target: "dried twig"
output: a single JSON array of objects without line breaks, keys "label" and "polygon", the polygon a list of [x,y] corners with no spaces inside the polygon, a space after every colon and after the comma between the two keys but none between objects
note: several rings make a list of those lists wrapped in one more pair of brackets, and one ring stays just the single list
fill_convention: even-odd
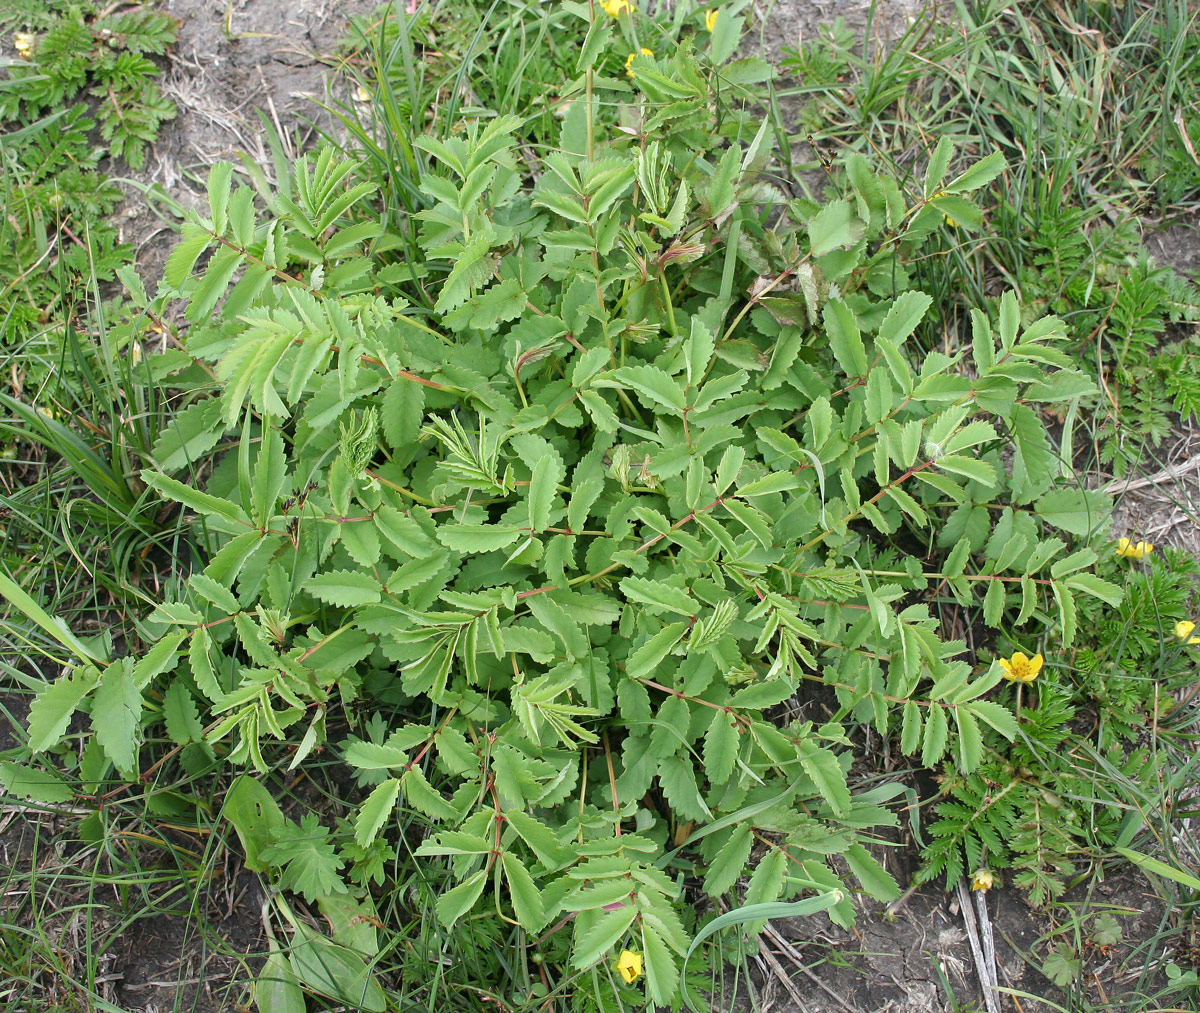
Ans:
[{"label": "dried twig", "polygon": [[1113,480],[1103,487],[1103,491],[1107,493],[1119,494],[1143,488],[1167,484],[1176,481],[1189,472],[1200,468],[1200,453],[1178,464],[1171,465],[1152,474],[1135,479],[1121,479]]},{"label": "dried twig", "polygon": [[777,980],[781,983],[796,1005],[800,1013],[807,1013],[807,1008],[804,1003],[803,998],[790,977],[774,955],[766,946],[760,946],[760,955],[771,968]]},{"label": "dried twig", "polygon": [[[1000,1013],[997,988],[998,984],[996,972],[994,942],[992,935],[990,919],[986,921],[986,940],[981,939],[982,935],[970,894],[965,882],[960,880],[957,887],[958,898],[985,1002],[989,1013]],[[983,915],[986,919],[986,908]]]},{"label": "dried twig", "polygon": [[789,941],[782,937],[772,924],[768,923],[764,931],[778,946],[782,953],[804,974],[815,984],[834,1000],[841,1008],[851,1013],[856,1013],[853,1007],[849,1006],[843,998],[834,991],[809,970],[801,955]]}]

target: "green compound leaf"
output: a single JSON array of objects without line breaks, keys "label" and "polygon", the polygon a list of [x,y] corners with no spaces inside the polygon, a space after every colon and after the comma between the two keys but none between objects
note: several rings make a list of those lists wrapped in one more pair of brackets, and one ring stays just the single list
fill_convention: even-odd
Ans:
[{"label": "green compound leaf", "polygon": [[265,872],[269,864],[259,859],[259,852],[270,844],[276,831],[284,825],[286,820],[281,810],[268,790],[251,775],[243,774],[235,780],[226,794],[222,814],[233,826],[242,844],[246,867],[252,871]]},{"label": "green compound leaf", "polygon": [[460,552],[482,553],[501,549],[510,545],[527,532],[519,527],[482,524],[453,524],[439,526],[437,533],[438,540],[448,548]]},{"label": "green compound leaf", "polygon": [[194,698],[184,682],[177,677],[171,684],[164,696],[163,705],[163,715],[168,734],[172,741],[180,746],[203,741],[203,730]]},{"label": "green compound leaf", "polygon": [[695,615],[701,606],[683,590],[663,582],[636,577],[629,577],[621,580],[621,588],[628,600],[641,603],[652,607],[657,611],[665,611],[689,617]]},{"label": "green compound leaf", "polygon": [[841,299],[832,299],[826,305],[823,312],[823,319],[833,352],[838,362],[849,376],[864,376],[868,370],[868,362],[865,347],[861,338],[857,321],[851,309]]},{"label": "green compound leaf", "polygon": [[815,747],[808,743],[802,743],[800,757],[803,768],[816,785],[821,796],[838,815],[845,814],[850,809],[851,799],[844,772],[835,754],[828,750],[820,747]]},{"label": "green compound leaf", "polygon": [[558,460],[549,454],[540,458],[534,466],[528,494],[528,508],[530,529],[534,532],[541,532],[550,525],[551,514],[557,493],[557,486],[562,474]]},{"label": "green compound leaf", "polygon": [[250,519],[241,507],[227,500],[210,495],[167,476],[153,472],[145,472],[142,477],[150,487],[164,496],[178,502],[204,516],[222,518],[233,523],[250,526]]},{"label": "green compound leaf", "polygon": [[681,414],[685,406],[684,392],[673,378],[664,371],[654,366],[634,366],[618,368],[613,374],[614,379],[619,383],[636,391],[650,404],[656,404]]}]

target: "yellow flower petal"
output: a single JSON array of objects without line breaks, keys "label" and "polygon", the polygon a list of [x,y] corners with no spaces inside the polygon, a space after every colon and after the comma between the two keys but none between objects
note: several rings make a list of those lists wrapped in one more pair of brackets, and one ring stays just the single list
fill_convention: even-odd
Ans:
[{"label": "yellow flower petal", "polygon": [[1004,678],[1010,681],[1024,683],[1031,683],[1037,678],[1044,664],[1044,657],[1039,653],[1030,658],[1022,652],[1018,651],[1009,659],[999,658],[998,662],[1004,671]]},{"label": "yellow flower petal", "polygon": [[704,19],[705,27],[708,32],[712,33],[718,19],[719,9],[715,8],[705,12]]},{"label": "yellow flower petal", "polygon": [[1139,541],[1135,543],[1128,537],[1122,537],[1118,540],[1115,553],[1125,558],[1140,559],[1153,552],[1155,548],[1154,544],[1143,541]]},{"label": "yellow flower petal", "polygon": [[986,892],[994,886],[995,882],[995,875],[991,870],[985,869],[979,869],[972,875],[971,882],[971,889],[977,891]]},{"label": "yellow flower petal", "polygon": [[1200,637],[1191,636],[1197,624],[1190,621],[1181,621],[1175,625],[1175,634],[1178,639],[1189,645],[1193,645],[1200,644]]},{"label": "yellow flower petal", "polygon": [[623,13],[631,13],[633,9],[630,0],[601,0],[600,6],[610,17],[617,18]]},{"label": "yellow flower petal", "polygon": [[633,983],[643,972],[643,959],[642,954],[623,949],[616,962],[616,969],[627,983]]}]

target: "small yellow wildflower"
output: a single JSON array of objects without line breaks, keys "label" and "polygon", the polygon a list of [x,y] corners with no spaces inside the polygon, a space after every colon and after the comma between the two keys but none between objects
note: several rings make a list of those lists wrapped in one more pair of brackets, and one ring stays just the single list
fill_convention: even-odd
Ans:
[{"label": "small yellow wildflower", "polygon": [[36,36],[32,33],[26,32],[16,32],[13,38],[13,42],[14,48],[20,57],[27,59],[29,58],[36,40]]},{"label": "small yellow wildflower", "polygon": [[971,889],[977,891],[986,892],[992,888],[995,884],[995,875],[991,870],[985,869],[979,869],[973,873],[971,880]]},{"label": "small yellow wildflower", "polygon": [[[636,53],[630,53],[627,58],[625,64],[627,74],[631,79],[636,78],[636,74],[632,67],[632,65],[638,54]],[[644,47],[641,47],[640,54],[651,58],[655,55],[652,50]]]},{"label": "small yellow wildflower", "polygon": [[719,11],[718,7],[705,12],[704,17],[704,22],[706,30],[711,33],[714,29],[718,19]]},{"label": "small yellow wildflower", "polygon": [[1200,644],[1200,637],[1192,636],[1197,624],[1190,621],[1181,621],[1176,624],[1175,629],[1175,636],[1180,640],[1189,645],[1195,645]]},{"label": "small yellow wildflower", "polygon": [[362,104],[370,103],[372,97],[370,92],[361,85],[357,85],[353,97],[355,102]]},{"label": "small yellow wildflower", "polygon": [[1010,681],[1022,683],[1032,683],[1038,676],[1043,666],[1044,660],[1043,655],[1039,653],[1030,658],[1021,652],[1015,652],[1010,659],[1000,658],[999,663],[1004,672],[1004,678]]},{"label": "small yellow wildflower", "polygon": [[610,17],[617,18],[623,13],[633,13],[633,6],[630,0],[601,0],[600,6]]},{"label": "small yellow wildflower", "polygon": [[1125,558],[1140,559],[1153,552],[1155,547],[1153,544],[1143,541],[1139,541],[1135,544],[1127,537],[1123,537],[1118,540],[1116,554]]},{"label": "small yellow wildflower", "polygon": [[623,949],[616,963],[616,969],[627,983],[631,983],[643,974],[643,959],[642,954]]}]

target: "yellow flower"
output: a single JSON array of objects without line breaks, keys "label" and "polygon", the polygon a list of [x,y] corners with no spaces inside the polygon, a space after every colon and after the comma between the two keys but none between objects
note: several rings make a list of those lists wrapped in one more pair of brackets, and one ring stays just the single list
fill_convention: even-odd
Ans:
[{"label": "yellow flower", "polygon": [[1176,624],[1175,629],[1175,636],[1180,640],[1189,645],[1195,645],[1200,644],[1200,637],[1192,636],[1197,624],[1190,621],[1181,621]]},{"label": "yellow flower", "polygon": [[361,85],[357,85],[355,89],[353,97],[355,102],[364,104],[370,102],[372,98],[371,93]]},{"label": "yellow flower", "polygon": [[[632,65],[638,54],[636,53],[630,53],[627,58],[625,64],[627,74],[631,79],[636,78],[636,74],[632,67]],[[640,51],[641,55],[653,58],[654,54],[652,50],[642,47]]]},{"label": "yellow flower", "polygon": [[719,11],[718,7],[705,12],[704,17],[704,23],[707,31],[711,33],[714,29],[718,19]]},{"label": "yellow flower", "polygon": [[37,37],[32,33],[26,32],[19,32],[14,34],[13,41],[14,48],[21,58],[28,59],[31,53]]},{"label": "yellow flower", "polygon": [[1010,681],[1022,683],[1031,683],[1037,678],[1043,666],[1044,660],[1043,655],[1039,653],[1030,658],[1021,652],[1015,652],[1010,659],[1000,658],[999,663],[1004,671],[1004,678]]},{"label": "yellow flower", "polygon": [[1118,540],[1116,554],[1125,558],[1140,559],[1153,552],[1155,547],[1153,544],[1143,541],[1139,541],[1135,544],[1127,537],[1123,537]]},{"label": "yellow flower", "polygon": [[623,949],[616,963],[616,969],[627,983],[631,983],[643,974],[643,959],[642,954]]},{"label": "yellow flower", "polygon": [[628,0],[601,0],[600,6],[608,15],[614,18],[618,18],[623,13],[632,13],[633,9],[632,3]]},{"label": "yellow flower", "polygon": [[995,883],[995,876],[993,872],[987,869],[979,869],[972,875],[971,882],[971,889],[978,891],[985,892],[991,889]]}]

